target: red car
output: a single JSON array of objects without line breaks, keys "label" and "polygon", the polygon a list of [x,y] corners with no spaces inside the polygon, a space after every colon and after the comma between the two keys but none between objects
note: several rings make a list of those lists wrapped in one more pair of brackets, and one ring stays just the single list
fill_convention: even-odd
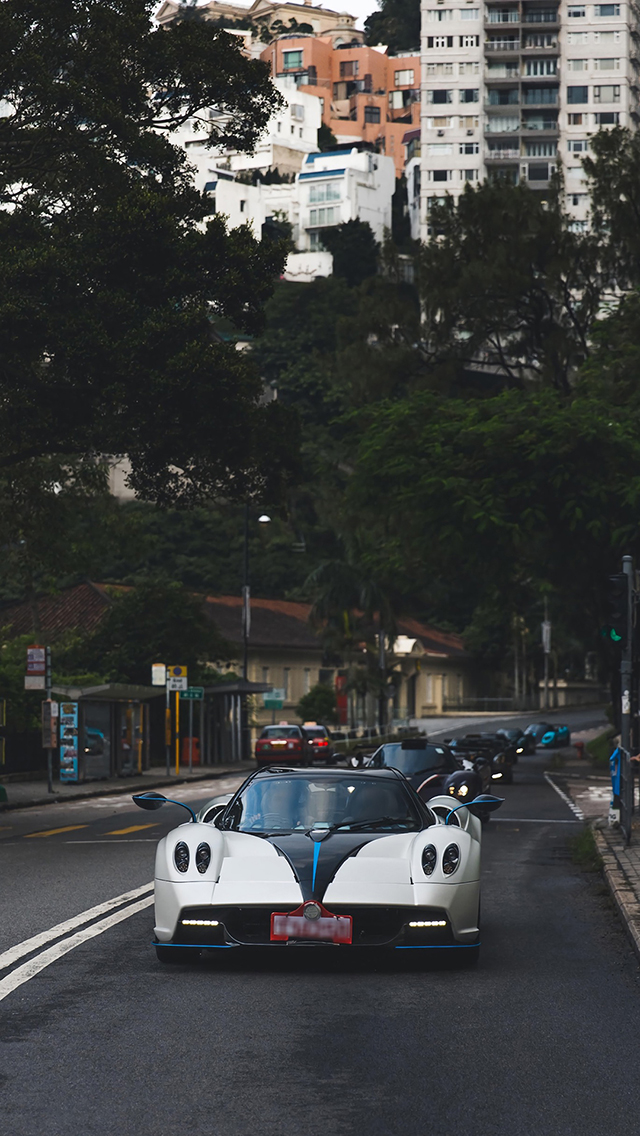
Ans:
[{"label": "red car", "polygon": [[313,755],[310,744],[303,729],[296,725],[291,725],[287,723],[265,727],[256,742],[255,751],[255,756],[258,766],[279,762],[289,765],[296,762],[302,765],[311,760]]},{"label": "red car", "polygon": [[321,760],[328,764],[335,764],[332,740],[329,732],[327,728],[314,722],[306,722],[303,726],[304,732],[312,748],[312,755],[315,760]]}]

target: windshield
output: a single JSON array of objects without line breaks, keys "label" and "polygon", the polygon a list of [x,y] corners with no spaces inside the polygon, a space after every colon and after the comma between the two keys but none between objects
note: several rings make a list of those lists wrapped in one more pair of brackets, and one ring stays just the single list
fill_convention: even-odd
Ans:
[{"label": "windshield", "polygon": [[500,731],[500,736],[505,738],[510,741],[517,741],[522,735],[522,733],[519,729],[509,730],[504,729]]},{"label": "windshield", "polygon": [[314,728],[305,727],[305,732],[308,737],[313,739],[317,738],[322,739],[327,737],[327,732],[324,728],[320,727]]},{"label": "windshield", "polygon": [[389,744],[382,747],[380,751],[374,756],[372,763],[373,767],[392,767],[407,775],[440,768],[447,763],[447,754],[443,747],[432,745],[413,750],[402,748],[401,744]]},{"label": "windshield", "polygon": [[401,783],[374,778],[360,777],[343,773],[324,778],[280,777],[253,781],[233,804],[228,826],[242,832],[262,834],[267,833],[303,832],[313,829],[343,828],[347,832],[351,826],[363,831],[370,826],[372,830],[393,832],[418,831],[424,826],[419,810]]},{"label": "windshield", "polygon": [[260,736],[267,739],[282,739],[295,738],[299,737],[299,731],[297,727],[270,727],[272,728],[265,729]]}]

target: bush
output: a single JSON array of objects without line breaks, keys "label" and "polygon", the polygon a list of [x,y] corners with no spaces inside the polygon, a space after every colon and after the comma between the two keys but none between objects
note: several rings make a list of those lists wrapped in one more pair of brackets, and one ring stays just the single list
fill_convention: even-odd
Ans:
[{"label": "bush", "polygon": [[315,721],[323,724],[330,723],[336,723],[338,719],[337,712],[337,704],[335,692],[330,686],[323,684],[317,684],[305,695],[301,699],[296,708],[296,713],[305,721]]}]

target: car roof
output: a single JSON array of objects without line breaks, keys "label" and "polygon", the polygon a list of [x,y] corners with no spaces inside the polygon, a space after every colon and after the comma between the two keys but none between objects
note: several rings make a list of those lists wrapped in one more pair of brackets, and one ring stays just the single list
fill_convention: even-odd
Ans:
[{"label": "car roof", "polygon": [[337,767],[327,768],[303,768],[271,765],[257,771],[252,775],[251,780],[264,779],[280,775],[293,776],[302,778],[307,777],[315,780],[322,779],[333,780],[338,773],[356,779],[370,777],[385,779],[396,778],[404,783],[405,779],[401,773],[394,768],[388,767],[372,769],[368,767],[358,770]]}]

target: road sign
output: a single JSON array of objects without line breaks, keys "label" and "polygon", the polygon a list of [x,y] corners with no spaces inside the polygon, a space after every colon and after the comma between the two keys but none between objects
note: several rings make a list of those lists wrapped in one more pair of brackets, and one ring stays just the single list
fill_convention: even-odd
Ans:
[{"label": "road sign", "polygon": [[182,665],[167,666],[166,684],[169,691],[183,691],[187,690],[188,686],[187,667]]},{"label": "road sign", "polygon": [[152,673],[151,682],[153,686],[165,686],[167,679],[167,666],[163,663],[154,663],[151,668]]},{"label": "road sign", "polygon": [[204,687],[189,687],[182,690],[180,694],[180,699],[195,700],[202,700],[204,696]]},{"label": "road sign", "polygon": [[46,648],[38,645],[31,645],[27,647],[27,666],[26,670],[28,675],[45,675],[46,669]]},{"label": "road sign", "polygon": [[268,709],[282,709],[285,700],[286,692],[284,688],[274,688],[270,692],[263,693],[263,699],[264,707]]}]

